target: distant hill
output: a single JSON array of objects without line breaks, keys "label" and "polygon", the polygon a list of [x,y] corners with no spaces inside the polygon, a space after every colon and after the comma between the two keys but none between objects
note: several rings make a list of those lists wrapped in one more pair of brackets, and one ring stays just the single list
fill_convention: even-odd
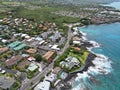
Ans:
[{"label": "distant hill", "polygon": [[0,0],[1,1],[16,1],[29,2],[34,2],[47,3],[60,4],[70,4],[75,5],[88,4],[102,3],[109,3],[117,1],[120,1],[120,0]]}]

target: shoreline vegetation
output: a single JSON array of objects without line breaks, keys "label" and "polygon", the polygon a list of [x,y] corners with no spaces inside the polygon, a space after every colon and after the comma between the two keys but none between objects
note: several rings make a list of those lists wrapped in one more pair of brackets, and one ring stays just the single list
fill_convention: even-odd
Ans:
[{"label": "shoreline vegetation", "polygon": [[[70,9],[70,6],[61,8],[57,6],[56,7],[52,6],[40,6],[35,4],[27,3],[14,3],[14,6],[12,6],[13,4],[11,3],[3,2],[0,4],[2,8],[3,7],[0,11],[0,18],[6,17],[8,16],[19,17],[27,18],[37,22],[42,21],[46,21],[55,22],[58,26],[59,29],[63,29],[63,32],[67,35],[67,30],[66,29],[69,29],[63,24],[70,23],[74,23],[79,22],[80,24],[80,26],[85,26],[93,24],[99,25],[100,24],[105,24],[117,22],[120,22],[120,18],[118,18],[120,11],[114,9],[114,8],[98,6],[94,6],[94,8],[93,9],[90,5],[90,8],[83,7],[77,7],[79,10],[77,12],[75,7],[71,7]],[[77,73],[81,73],[85,71],[87,71],[90,66],[94,66],[94,64],[92,62],[97,56],[93,53],[88,50],[89,52],[89,54],[84,65],[83,65],[79,71],[74,71],[76,72],[69,73],[68,77],[64,80],[61,82],[66,82],[70,81],[77,76]],[[93,47],[94,49],[94,45],[93,45],[88,42],[84,42],[84,39],[82,42],[83,42],[86,49],[87,45],[89,47]],[[83,33],[80,32],[79,34],[81,37],[79,38],[82,38],[83,35],[84,37]],[[29,6],[32,5],[32,7]],[[82,8],[80,9],[78,8]],[[111,12],[112,10],[112,14]],[[12,8],[9,8],[10,7]]]}]

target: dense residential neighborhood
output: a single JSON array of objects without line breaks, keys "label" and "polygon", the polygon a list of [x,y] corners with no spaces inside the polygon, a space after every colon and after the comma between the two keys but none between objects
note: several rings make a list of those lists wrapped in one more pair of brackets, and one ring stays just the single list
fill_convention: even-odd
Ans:
[{"label": "dense residential neighborhood", "polygon": [[[7,17],[0,20],[0,42],[1,40],[0,47],[0,61],[1,63],[0,68],[0,72],[2,76],[1,79],[3,78],[2,77],[8,78],[5,76],[8,75],[11,81],[13,81],[9,87],[7,88],[14,88],[14,82],[18,82],[15,88],[20,88],[21,86],[21,82],[22,82],[26,81],[35,77],[40,73],[42,74],[45,68],[49,65],[54,64],[54,62],[60,53],[64,53],[63,49],[64,50],[66,50],[69,46],[69,41],[78,36],[79,39],[79,32],[77,31],[72,31],[71,29],[71,25],[67,26],[69,27],[69,31],[68,36],[64,35],[64,32],[61,32],[61,29],[58,29],[56,24],[55,23],[39,21],[41,22],[35,25],[34,22],[24,18],[17,18]],[[54,65],[50,68],[50,69],[45,75],[43,79],[41,78],[42,81],[35,87],[35,90],[39,90],[36,88],[41,88],[41,90],[49,90],[50,86],[55,87],[61,80],[66,78],[68,74],[65,69],[66,69],[70,70],[76,66],[79,68],[81,61],[80,62],[77,58],[71,55],[65,58],[64,56],[64,60],[60,62],[58,66]],[[80,41],[80,40],[73,40],[72,46],[71,47],[77,48],[79,48],[73,45],[81,46]],[[3,84],[0,88],[6,88]],[[48,85],[48,87],[47,88],[43,85]],[[33,30],[37,27],[37,31]],[[20,77],[18,78],[16,80],[16,77]],[[4,83],[4,80],[2,80],[2,82]],[[73,36],[72,34],[71,32],[73,32]],[[8,82],[6,81],[6,83],[10,83]],[[77,70],[77,69],[78,68],[74,69]]]},{"label": "dense residential neighborhood", "polygon": [[[101,55],[96,54],[92,51],[93,47],[100,47],[99,43],[93,41],[89,41],[86,34],[81,31],[81,27],[89,27],[88,25],[94,24],[95,25],[108,23],[119,22],[120,20],[120,11],[114,8],[106,6],[98,5],[102,2],[96,2],[95,4],[88,2],[92,4],[85,6],[80,4],[79,0],[75,0],[78,2],[77,4],[74,0],[67,0],[69,1],[63,0],[64,1],[56,0],[46,0],[43,5],[43,0],[33,0],[35,1],[29,0],[0,0],[0,90],[70,90],[74,84],[73,81],[77,81],[77,84],[75,83],[75,85],[79,84],[78,82],[83,82],[86,81],[91,82],[96,84],[96,82],[100,84],[102,83],[97,80],[94,80],[95,78],[93,74],[99,73],[105,75],[106,75],[107,71],[104,71],[110,69],[110,68],[111,64],[108,63],[109,59]],[[108,68],[103,64],[106,63],[110,65]],[[102,62],[102,67],[98,64]],[[102,52],[101,47],[98,51]],[[77,76],[82,76],[80,77],[76,79]],[[88,33],[92,33],[89,31],[88,29]],[[97,35],[97,29],[95,33]],[[80,79],[84,77],[86,79]],[[87,88],[81,90],[87,90]],[[92,78],[87,78],[92,76]],[[110,38],[109,36],[106,38]],[[94,60],[98,60],[97,62]],[[95,1],[97,0],[92,0]]]}]

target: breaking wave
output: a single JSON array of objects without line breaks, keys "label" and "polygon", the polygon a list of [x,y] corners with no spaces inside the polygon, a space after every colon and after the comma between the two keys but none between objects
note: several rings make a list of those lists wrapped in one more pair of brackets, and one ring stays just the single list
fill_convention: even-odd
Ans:
[{"label": "breaking wave", "polygon": [[[89,47],[89,49],[87,46],[87,48],[90,52],[95,54],[97,57],[91,62],[95,65],[94,66],[90,66],[87,71],[85,71],[82,73],[78,73],[77,76],[74,81],[72,85],[72,87],[73,85],[72,90],[91,90],[91,83],[95,82],[99,82],[96,77],[98,75],[105,75],[109,74],[112,70],[112,68],[111,63],[112,63],[110,59],[107,57],[101,54],[97,54],[92,51],[92,48],[96,48],[100,47],[100,44],[94,41],[87,41],[93,45],[93,47]],[[85,37],[84,35],[86,34],[84,34],[83,37]]]}]

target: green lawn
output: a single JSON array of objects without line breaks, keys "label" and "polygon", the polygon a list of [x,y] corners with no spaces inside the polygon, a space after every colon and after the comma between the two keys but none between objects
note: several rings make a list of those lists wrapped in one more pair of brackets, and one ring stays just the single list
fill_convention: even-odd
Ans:
[{"label": "green lawn", "polygon": [[72,72],[77,70],[82,66],[84,65],[89,54],[89,52],[83,48],[82,47],[80,51],[78,51],[70,47],[63,53],[65,54],[63,54],[59,57],[57,61],[55,61],[54,66],[54,67],[59,66],[61,65],[59,65],[61,61],[63,61],[69,56],[76,57],[79,61],[80,59],[80,66],[79,67],[75,67],[70,70],[68,70],[64,68],[62,68],[66,71],[68,71]]}]

